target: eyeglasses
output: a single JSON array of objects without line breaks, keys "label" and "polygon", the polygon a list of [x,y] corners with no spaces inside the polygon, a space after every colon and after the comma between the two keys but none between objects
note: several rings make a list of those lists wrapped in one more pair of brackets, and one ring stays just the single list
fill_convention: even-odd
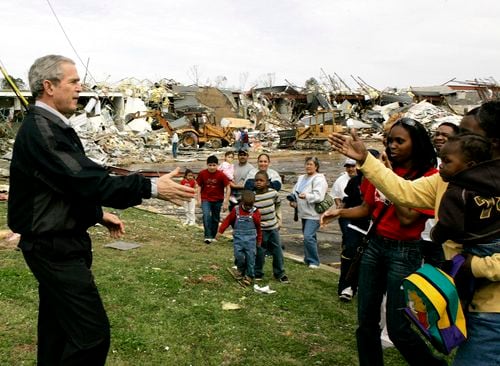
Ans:
[{"label": "eyeglasses", "polygon": [[397,123],[394,124],[398,124],[398,123],[407,125],[413,127],[417,126],[416,125],[416,121],[410,118],[405,118],[407,117],[403,118],[402,118],[395,122]]}]

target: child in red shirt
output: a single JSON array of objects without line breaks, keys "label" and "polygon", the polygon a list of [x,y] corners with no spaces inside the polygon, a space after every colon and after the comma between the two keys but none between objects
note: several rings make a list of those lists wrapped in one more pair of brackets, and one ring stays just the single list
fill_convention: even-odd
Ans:
[{"label": "child in red shirt", "polygon": [[256,248],[261,245],[262,240],[261,219],[261,215],[258,209],[254,206],[255,200],[255,194],[251,191],[245,190],[242,194],[242,199],[240,204],[233,208],[229,215],[225,219],[220,226],[219,231],[216,237],[217,238],[227,229],[230,224],[233,228],[233,241],[235,261],[237,269],[235,274],[237,279],[242,279],[245,284],[250,285],[254,278],[254,270],[256,255]]},{"label": "child in red shirt", "polygon": [[230,193],[230,180],[224,173],[218,170],[218,161],[217,157],[212,155],[207,158],[207,169],[201,171],[198,175],[196,181],[199,187],[198,192],[198,202],[201,202],[203,216],[204,234],[204,243],[209,244],[213,242],[219,225],[221,206],[224,212],[227,211]]},{"label": "child in red shirt", "polygon": [[[190,226],[195,224],[195,206],[196,202],[194,197],[190,201],[186,202],[184,206],[186,211],[186,218],[184,224]],[[181,180],[180,184],[196,189],[197,185],[194,175],[193,171],[187,168],[184,174],[184,178]]]}]

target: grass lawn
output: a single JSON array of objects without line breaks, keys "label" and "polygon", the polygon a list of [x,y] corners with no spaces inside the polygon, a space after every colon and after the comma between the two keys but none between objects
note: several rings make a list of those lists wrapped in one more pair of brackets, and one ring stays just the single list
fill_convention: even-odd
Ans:
[{"label": "grass lawn", "polygon": [[[241,288],[227,271],[233,260],[231,243],[225,239],[210,246],[202,244],[202,232],[198,229],[186,228],[170,218],[137,209],[129,209],[122,212],[122,218],[126,224],[126,234],[123,240],[143,244],[139,249],[120,251],[102,247],[112,241],[103,227],[91,228],[94,246],[93,271],[111,322],[112,341],[107,365],[357,365],[357,358],[354,334],[356,322],[356,303],[339,303],[336,294],[337,275],[323,270],[311,270],[287,259],[285,265],[291,284],[281,284],[272,279],[270,259],[266,263],[266,281],[276,293],[267,295],[254,293],[252,288]],[[0,249],[0,365],[34,365],[36,353],[37,283],[25,264],[20,252]],[[405,365],[398,352],[389,348],[385,353],[386,365]],[[0,229],[6,228],[6,203],[0,203]],[[240,310],[223,310],[223,302],[241,305]]]}]

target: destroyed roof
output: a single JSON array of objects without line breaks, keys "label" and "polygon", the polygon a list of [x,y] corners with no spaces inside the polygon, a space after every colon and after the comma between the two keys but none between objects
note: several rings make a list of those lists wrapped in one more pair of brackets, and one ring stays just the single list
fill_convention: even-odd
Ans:
[{"label": "destroyed roof", "polygon": [[447,95],[456,94],[456,91],[451,88],[447,86],[439,85],[439,86],[417,87],[410,87],[410,90],[414,95],[419,96],[443,96]]},{"label": "destroyed roof", "polygon": [[284,86],[274,86],[270,87],[256,88],[252,91],[257,92],[267,94],[277,93],[294,94],[298,95],[301,94],[301,93],[291,86],[286,85]]},{"label": "destroyed roof", "polygon": [[380,98],[380,103],[381,105],[385,105],[390,104],[396,102],[404,104],[411,104],[413,101],[413,97],[407,94],[397,94],[387,93],[383,92]]}]

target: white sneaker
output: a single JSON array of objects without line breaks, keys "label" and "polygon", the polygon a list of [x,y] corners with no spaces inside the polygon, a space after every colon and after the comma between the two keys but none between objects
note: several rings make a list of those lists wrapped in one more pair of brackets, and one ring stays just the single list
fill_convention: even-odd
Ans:
[{"label": "white sneaker", "polygon": [[381,341],[383,349],[394,347],[395,347],[393,343],[390,339],[386,333],[382,332],[381,335]]},{"label": "white sneaker", "polygon": [[348,287],[344,289],[339,296],[339,299],[344,302],[348,302],[352,300],[353,295],[353,291],[351,287]]},{"label": "white sneaker", "polygon": [[319,267],[319,265],[311,264],[310,264],[307,266],[311,269],[318,269]]}]

